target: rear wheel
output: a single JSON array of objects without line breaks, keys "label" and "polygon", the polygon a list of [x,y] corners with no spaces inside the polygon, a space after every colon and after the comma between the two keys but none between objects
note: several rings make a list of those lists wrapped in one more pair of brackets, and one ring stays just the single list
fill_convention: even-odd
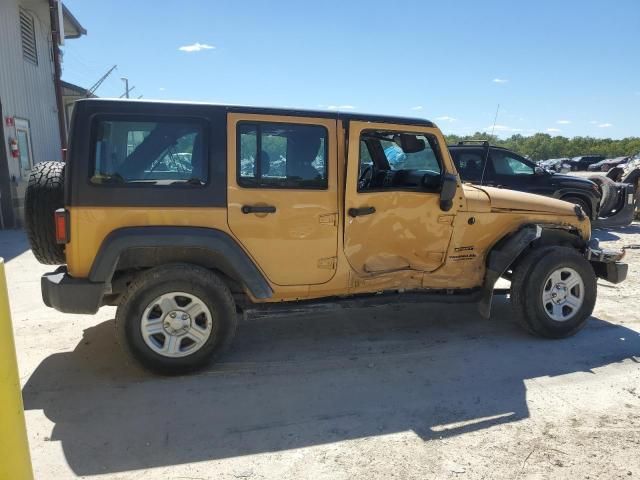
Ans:
[{"label": "rear wheel", "polygon": [[131,355],[148,369],[163,374],[179,374],[191,372],[204,367],[220,354],[232,341],[237,325],[237,317],[233,298],[228,288],[216,274],[201,267],[184,264],[174,264],[151,269],[143,273],[132,282],[119,305],[116,315],[116,326],[120,342]]},{"label": "rear wheel", "polygon": [[526,329],[537,335],[549,338],[562,338],[572,335],[582,328],[593,311],[597,291],[596,276],[589,262],[578,252],[570,247],[543,247],[530,253],[515,269],[511,289],[512,304],[519,319]]}]

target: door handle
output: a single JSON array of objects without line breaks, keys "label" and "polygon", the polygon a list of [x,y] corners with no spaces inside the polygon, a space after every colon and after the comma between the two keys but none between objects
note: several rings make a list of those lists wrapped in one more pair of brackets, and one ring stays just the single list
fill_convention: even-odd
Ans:
[{"label": "door handle", "polygon": [[243,214],[258,213],[275,213],[276,211],[276,207],[274,206],[260,206],[244,205],[240,208]]},{"label": "door handle", "polygon": [[349,208],[348,212],[349,216],[354,217],[368,215],[375,213],[376,211],[375,207],[371,206],[369,207]]}]

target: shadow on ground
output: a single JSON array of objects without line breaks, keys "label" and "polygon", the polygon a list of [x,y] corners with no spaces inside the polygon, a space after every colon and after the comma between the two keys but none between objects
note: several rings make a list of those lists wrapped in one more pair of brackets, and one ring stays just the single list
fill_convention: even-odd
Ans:
[{"label": "shadow on ground", "polygon": [[0,230],[0,258],[3,258],[7,262],[27,251],[30,249],[29,243],[26,235],[23,230]]},{"label": "shadow on ground", "polygon": [[472,305],[451,306],[431,305],[344,310],[337,308],[300,315],[258,318],[241,323],[235,345],[220,364],[199,375],[176,378],[154,377],[127,363],[114,339],[112,320],[86,330],[83,341],[71,352],[54,354],[41,363],[23,389],[25,409],[41,409],[55,425],[50,440],[61,442],[67,461],[77,475],[92,475],[277,451],[410,430],[424,439],[459,434],[529,417],[524,380],[584,371],[634,357],[640,352],[640,338],[637,332],[593,318],[577,336],[561,341],[540,340],[527,335],[508,321],[511,309],[505,299],[498,299],[493,321],[481,320]]},{"label": "shadow on ground", "polygon": [[619,234],[636,234],[640,233],[640,224],[636,222],[629,225],[620,227],[598,228],[594,228],[592,234],[593,238],[597,238],[601,241],[613,241],[618,240],[621,238]]}]

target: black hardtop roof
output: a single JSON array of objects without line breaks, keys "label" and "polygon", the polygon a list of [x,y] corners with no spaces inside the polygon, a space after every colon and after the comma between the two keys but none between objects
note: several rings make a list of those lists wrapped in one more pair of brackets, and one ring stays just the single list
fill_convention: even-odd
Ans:
[{"label": "black hardtop roof", "polygon": [[391,123],[417,125],[431,127],[435,127],[434,123],[428,120],[421,118],[404,117],[328,110],[312,110],[293,108],[245,106],[239,105],[176,101],[116,99],[101,98],[99,99],[82,99],[77,102],[90,103],[110,104],[110,106],[115,106],[121,103],[133,104],[134,103],[160,105],[164,104],[174,107],[182,105],[189,106],[197,106],[210,107],[213,109],[220,109],[230,112],[255,114],[274,115],[327,118],[341,120],[349,120],[380,123]]},{"label": "black hardtop roof", "polygon": [[461,143],[448,144],[448,148],[478,148],[483,149],[487,147],[491,149],[495,149],[509,151],[514,151],[505,147],[493,145],[494,144],[488,144],[490,145],[483,144],[478,141],[478,143],[469,143],[459,144]]}]

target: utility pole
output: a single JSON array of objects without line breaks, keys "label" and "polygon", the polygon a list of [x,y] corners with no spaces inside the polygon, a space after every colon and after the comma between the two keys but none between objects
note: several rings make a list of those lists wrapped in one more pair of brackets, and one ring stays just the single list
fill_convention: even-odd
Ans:
[{"label": "utility pole", "polygon": [[49,0],[51,38],[53,54],[54,72],[54,87],[58,120],[59,132],[61,148],[64,156],[66,154],[67,144],[66,123],[65,119],[64,106],[62,95],[61,76],[61,63],[59,46],[64,33],[59,31],[60,22],[58,20],[58,2],[55,0]]},{"label": "utility pole", "polygon": [[121,77],[121,79],[125,84],[125,90],[124,94],[120,96],[120,98],[125,97],[128,99],[129,97],[130,99],[129,93],[136,87],[134,86],[130,88],[129,87],[129,82],[128,78],[124,77]]}]

